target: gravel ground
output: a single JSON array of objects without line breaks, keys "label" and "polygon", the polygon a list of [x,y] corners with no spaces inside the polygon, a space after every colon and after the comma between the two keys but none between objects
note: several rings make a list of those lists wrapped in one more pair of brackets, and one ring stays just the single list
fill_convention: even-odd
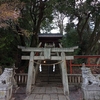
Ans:
[{"label": "gravel ground", "polygon": [[19,88],[15,94],[14,92],[12,98],[14,98],[14,100],[24,100],[26,97],[25,90],[26,92],[26,87],[19,87]]},{"label": "gravel ground", "polygon": [[[70,100],[82,100],[82,92],[80,88],[76,89],[70,89],[70,91],[69,96]],[[24,87],[19,87],[19,88],[16,93],[13,93],[13,96],[14,100],[24,100],[26,97],[26,93],[25,95],[26,88]]]},{"label": "gravel ground", "polygon": [[70,92],[69,96],[70,100],[83,100],[82,96],[82,92],[81,89],[79,89],[75,91],[75,90],[70,91]]}]

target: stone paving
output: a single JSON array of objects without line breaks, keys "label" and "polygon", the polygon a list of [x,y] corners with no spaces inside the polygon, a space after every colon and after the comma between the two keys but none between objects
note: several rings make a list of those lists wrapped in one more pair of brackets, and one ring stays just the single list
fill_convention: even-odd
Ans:
[{"label": "stone paving", "polygon": [[63,88],[61,87],[54,87],[50,86],[52,87],[48,86],[44,87],[39,87],[35,86],[32,91],[32,95],[31,93],[28,97],[27,96],[25,100],[69,100],[69,98],[63,94]]},{"label": "stone paving", "polygon": [[[46,86],[48,87],[34,87],[32,91],[32,94],[31,94],[27,97],[26,93],[25,95],[26,87],[20,87],[17,92],[18,93],[13,93],[13,96],[14,100],[69,100],[66,96],[64,96],[61,88],[63,88],[59,86],[57,87],[53,87],[55,86],[51,87],[50,87]],[[76,89],[72,89],[74,88],[70,89],[69,96],[70,100],[79,100],[83,100],[82,96],[82,92],[80,88]],[[61,91],[58,91],[59,90]],[[41,93],[42,92],[44,93]]]}]

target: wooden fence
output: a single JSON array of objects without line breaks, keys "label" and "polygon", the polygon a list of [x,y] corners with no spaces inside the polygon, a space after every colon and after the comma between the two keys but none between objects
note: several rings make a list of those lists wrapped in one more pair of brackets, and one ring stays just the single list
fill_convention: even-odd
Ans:
[{"label": "wooden fence", "polygon": [[68,83],[71,84],[81,84],[82,82],[82,75],[80,74],[68,74]]},{"label": "wooden fence", "polygon": [[[81,84],[82,80],[82,78],[81,74],[68,74],[68,80],[69,84]],[[15,79],[18,85],[26,85],[27,83],[27,73],[18,73],[15,75]]]},{"label": "wooden fence", "polygon": [[66,62],[70,69],[70,74],[74,74],[74,70],[73,72],[74,67],[82,67],[82,63],[84,62],[86,67],[95,67],[93,66],[98,67],[100,67],[100,55],[76,55],[75,57],[74,55],[74,60],[66,61]]},{"label": "wooden fence", "polygon": [[26,85],[27,83],[28,74],[26,73],[18,73],[15,75],[15,79],[18,85]]}]

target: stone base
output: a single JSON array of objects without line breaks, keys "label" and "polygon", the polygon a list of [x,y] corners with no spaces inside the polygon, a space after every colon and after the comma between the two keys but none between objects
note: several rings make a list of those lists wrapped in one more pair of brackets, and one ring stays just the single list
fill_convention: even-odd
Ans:
[{"label": "stone base", "polygon": [[12,96],[12,85],[1,85],[0,83],[0,100],[10,100]]},{"label": "stone base", "polygon": [[86,85],[88,86],[83,86],[82,88],[83,96],[84,100],[100,100],[100,86],[96,85]]}]

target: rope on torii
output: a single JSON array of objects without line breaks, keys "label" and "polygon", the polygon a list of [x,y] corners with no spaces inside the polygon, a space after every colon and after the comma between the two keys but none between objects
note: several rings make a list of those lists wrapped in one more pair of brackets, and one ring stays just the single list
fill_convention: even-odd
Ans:
[{"label": "rope on torii", "polygon": [[60,61],[52,64],[42,64],[35,61],[34,62],[34,63],[42,65],[56,65],[62,62],[64,61]]}]

